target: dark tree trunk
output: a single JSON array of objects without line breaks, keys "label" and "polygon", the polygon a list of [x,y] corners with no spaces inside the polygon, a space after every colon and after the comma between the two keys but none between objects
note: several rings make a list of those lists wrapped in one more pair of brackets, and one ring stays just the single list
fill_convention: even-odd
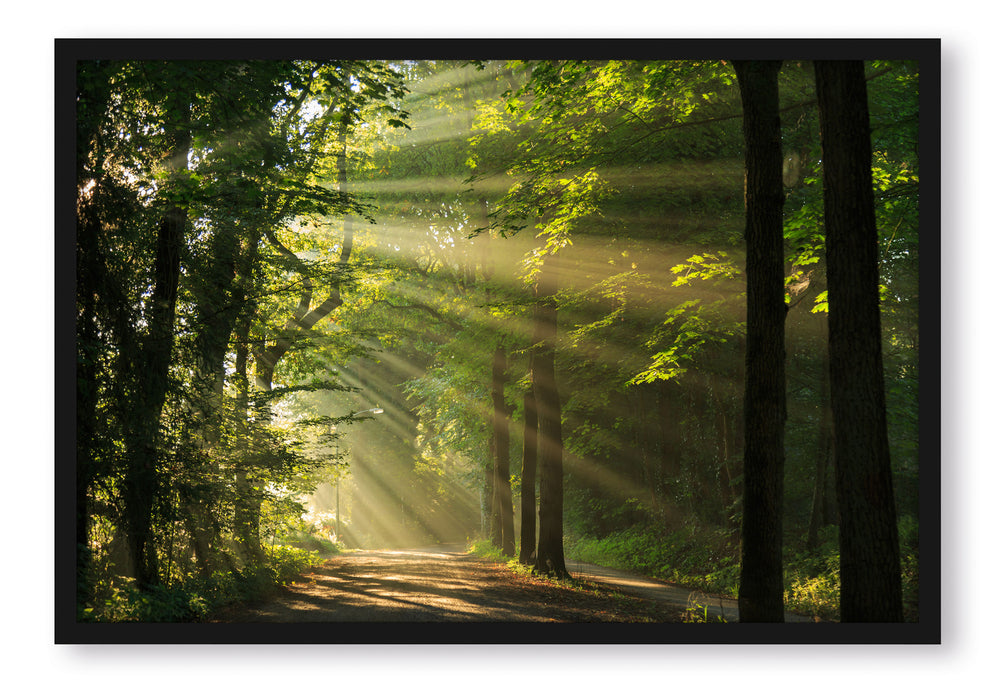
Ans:
[{"label": "dark tree trunk", "polygon": [[[83,599],[90,593],[85,587],[92,556],[89,540],[90,526],[89,489],[94,480],[96,468],[95,451],[98,408],[98,351],[99,343],[96,322],[98,294],[85,271],[93,265],[79,265],[77,277],[77,304],[81,311],[77,319],[76,354],[76,431],[75,516],[77,580]],[[81,216],[77,226],[78,236],[77,255],[82,262],[95,249],[99,222]],[[86,229],[91,229],[87,236]]]},{"label": "dark tree trunk", "polygon": [[512,557],[515,553],[514,525],[510,479],[510,468],[509,449],[510,445],[509,426],[509,418],[506,407],[504,391],[507,367],[507,358],[504,346],[500,343],[496,349],[493,360],[493,422],[495,502],[499,516],[500,536],[499,545],[504,556]]},{"label": "dark tree trunk", "polygon": [[260,502],[259,487],[243,460],[247,458],[247,449],[249,417],[248,360],[249,355],[248,334],[250,327],[250,317],[246,315],[239,324],[235,360],[235,381],[237,389],[238,447],[238,463],[235,467],[235,481],[234,526],[235,548],[243,564],[258,563],[261,559],[262,553],[260,539]]},{"label": "dark tree trunk", "polygon": [[185,210],[171,206],[164,215],[159,227],[155,269],[155,283],[149,302],[148,334],[142,348],[138,387],[139,392],[133,414],[138,432],[124,482],[125,504],[125,519],[128,525],[130,550],[136,581],[141,587],[158,582],[158,564],[152,529],[153,515],[160,489],[158,440],[161,426],[161,416],[167,393],[169,370],[174,339],[174,321],[178,287],[180,250],[184,244]]},{"label": "dark tree trunk", "polygon": [[862,61],[820,61],[815,63],[816,86],[819,105],[823,155],[826,255],[829,295],[829,343],[831,400],[835,430],[837,492],[840,520],[840,613],[842,622],[903,622],[899,545],[887,433],[878,288],[878,245],[871,174],[872,152],[864,65]]},{"label": "dark tree trunk", "polygon": [[[153,516],[161,488],[158,442],[161,428],[161,417],[168,390],[168,380],[175,334],[175,312],[178,295],[181,254],[185,244],[184,236],[187,214],[184,208],[167,201],[158,228],[152,292],[146,307],[147,332],[136,365],[138,369],[134,405],[130,416],[135,432],[123,485],[124,499],[124,515],[128,531],[129,553],[133,563],[136,582],[142,587],[159,582],[159,571],[153,528]],[[166,108],[172,131],[166,168],[175,175],[184,170],[191,141],[189,128],[191,109],[188,99],[183,94],[170,94],[166,100]]]},{"label": "dark tree trunk", "polygon": [[745,145],[747,322],[744,409],[745,432],[742,549],[739,600],[741,622],[783,622],[782,513],[785,408],[784,327],[786,308],[784,300],[783,205],[782,153],[777,78],[781,61],[734,61],[741,91]]},{"label": "dark tree trunk", "polygon": [[235,355],[233,382],[236,394],[235,417],[237,441],[237,459],[234,465],[234,508],[233,529],[235,545],[234,549],[243,563],[254,563],[260,561],[261,555],[259,522],[255,515],[260,515],[260,505],[249,468],[245,463],[247,448],[249,420],[250,416],[248,367],[251,350],[250,332],[256,312],[256,302],[248,300],[254,297],[255,269],[261,237],[255,232],[247,241],[244,252],[239,258],[239,268],[237,272],[236,303],[239,309],[233,332]]},{"label": "dark tree trunk", "polygon": [[550,268],[554,261],[549,259],[538,289],[534,315],[536,348],[533,357],[533,382],[538,418],[538,459],[540,484],[538,549],[535,569],[540,573],[559,578],[569,578],[564,559],[563,546],[563,458],[560,398],[555,373],[555,354],[557,325],[556,276]]},{"label": "dark tree trunk", "polygon": [[488,448],[485,462],[483,467],[482,502],[482,536],[490,539],[497,548],[501,543],[497,540],[501,533],[500,526],[496,528],[496,514],[493,507],[494,481],[494,436],[490,435],[488,439]]},{"label": "dark tree trunk", "polygon": [[92,558],[89,541],[90,527],[90,500],[89,489],[96,476],[96,455],[101,341],[98,316],[106,282],[106,273],[100,244],[103,227],[98,204],[102,194],[102,183],[94,164],[102,165],[103,155],[100,140],[101,126],[110,96],[110,84],[106,66],[97,62],[79,62],[77,75],[80,95],[76,109],[76,184],[79,189],[89,180],[93,182],[88,194],[77,189],[76,230],[76,265],[75,272],[77,312],[76,339],[76,427],[75,520],[77,560],[77,579],[81,603],[89,596],[87,572]]},{"label": "dark tree trunk", "polygon": [[520,521],[520,544],[519,559],[521,564],[530,564],[536,561],[536,484],[537,462],[538,417],[535,399],[532,386],[524,393],[523,402],[524,429],[523,434],[523,450],[521,474]]},{"label": "dark tree trunk", "polygon": [[195,282],[190,281],[196,300],[196,315],[195,320],[196,376],[193,391],[194,406],[199,425],[197,441],[209,461],[203,465],[204,476],[200,482],[191,484],[182,491],[183,505],[201,575],[209,576],[215,568],[216,546],[220,539],[220,528],[216,509],[220,505],[216,495],[215,485],[220,483],[220,473],[216,463],[210,456],[221,436],[223,421],[222,410],[226,377],[225,366],[226,353],[230,346],[235,322],[242,309],[244,293],[235,282],[240,244],[237,232],[230,226],[218,226],[211,239],[209,256],[203,269],[198,270]]},{"label": "dark tree trunk", "polygon": [[493,431],[489,438],[490,464],[488,475],[490,486],[489,490],[490,514],[490,528],[489,537],[494,547],[498,549],[502,548],[503,531],[502,526],[502,515],[500,507],[500,492],[498,481],[496,458],[495,436]]}]

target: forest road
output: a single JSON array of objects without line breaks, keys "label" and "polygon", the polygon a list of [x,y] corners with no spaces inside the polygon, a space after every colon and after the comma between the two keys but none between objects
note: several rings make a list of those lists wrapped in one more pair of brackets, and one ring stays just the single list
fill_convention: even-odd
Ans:
[{"label": "forest road", "polygon": [[[208,622],[218,623],[403,622],[682,622],[683,612],[697,601],[709,605],[709,616],[721,615],[727,620],[739,619],[735,602],[705,596],[689,590],[618,571],[569,561],[569,570],[576,579],[596,583],[600,590],[562,587],[514,573],[505,566],[470,555],[456,545],[441,545],[401,550],[357,550],[331,558],[300,581],[289,586],[272,599],[257,604],[226,609]],[[609,596],[610,591],[622,592],[622,596]]]},{"label": "forest road", "polygon": [[283,589],[274,598],[252,605],[230,607],[207,622],[221,623],[403,622],[681,622],[682,609],[670,604],[625,596],[610,596],[604,591],[556,586],[550,582],[517,574],[505,566],[467,553],[461,545],[438,546],[399,550],[356,550],[333,557],[294,584]]}]

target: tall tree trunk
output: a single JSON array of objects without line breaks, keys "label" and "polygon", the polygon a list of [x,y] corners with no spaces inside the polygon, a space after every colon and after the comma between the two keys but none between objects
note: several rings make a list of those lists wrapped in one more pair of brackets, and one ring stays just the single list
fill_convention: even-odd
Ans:
[{"label": "tall tree trunk", "polygon": [[483,478],[481,499],[482,517],[482,536],[488,538],[498,547],[500,543],[497,539],[501,534],[500,524],[496,527],[497,517],[494,507],[493,499],[495,491],[494,464],[494,435],[490,434],[488,438],[488,447],[483,468]]},{"label": "tall tree trunk", "polygon": [[[159,574],[153,527],[153,516],[160,489],[158,441],[161,427],[161,417],[167,394],[175,330],[174,325],[180,273],[180,261],[187,215],[183,207],[167,201],[158,227],[153,288],[146,308],[147,331],[137,364],[138,370],[134,407],[131,416],[136,433],[124,480],[124,513],[128,531],[129,550],[137,584],[142,587],[158,582]],[[185,169],[191,138],[189,128],[191,109],[188,99],[181,94],[170,94],[166,101],[167,120],[172,124],[171,145],[165,165],[175,178]]]},{"label": "tall tree trunk", "polygon": [[781,61],[738,61],[734,63],[741,90],[745,146],[747,322],[744,409],[745,432],[742,547],[739,600],[741,622],[783,622],[782,511],[785,412],[784,329],[785,323],[783,233],[783,167],[777,79]]},{"label": "tall tree trunk", "polygon": [[256,301],[252,301],[256,287],[255,270],[260,242],[260,233],[255,232],[246,239],[243,251],[239,257],[234,302],[239,312],[234,325],[233,336],[235,355],[233,382],[236,397],[234,416],[236,443],[236,458],[234,462],[234,481],[233,526],[234,550],[243,564],[260,562],[261,555],[259,522],[255,514],[260,515],[260,508],[253,478],[246,463],[249,419],[250,415],[248,365],[252,350],[250,336],[251,329],[256,313]]},{"label": "tall tree trunk", "polygon": [[235,548],[243,564],[252,564],[260,561],[262,553],[260,539],[260,503],[259,486],[246,465],[249,417],[249,391],[248,370],[249,346],[248,335],[251,323],[250,315],[244,315],[237,330],[234,379],[237,389],[238,457],[235,469],[234,534]]},{"label": "tall tree trunk", "polygon": [[[96,477],[97,422],[99,399],[100,348],[101,344],[98,318],[101,297],[106,284],[106,271],[100,244],[104,224],[101,218],[99,204],[102,193],[100,172],[104,156],[100,138],[101,128],[110,95],[109,71],[105,63],[87,61],[78,63],[77,82],[79,93],[76,108],[76,182],[78,199],[76,213],[76,266],[75,271],[77,315],[76,336],[76,438],[75,517],[77,586],[81,603],[89,598],[88,573],[92,557],[90,546],[90,488]],[[83,187],[88,181],[92,183],[87,192]]]},{"label": "tall tree trunk", "polygon": [[218,224],[212,235],[208,258],[190,285],[196,298],[196,314],[194,320],[196,359],[192,401],[199,428],[194,438],[207,461],[203,466],[203,477],[184,488],[181,507],[185,512],[201,574],[208,577],[216,567],[216,545],[220,538],[220,528],[216,511],[219,505],[214,488],[221,480],[218,464],[212,456],[221,436],[224,419],[222,411],[226,378],[225,359],[233,334],[234,324],[242,309],[244,293],[234,282],[237,274],[239,241],[234,227]]},{"label": "tall tree trunk", "polygon": [[878,244],[872,184],[872,151],[864,65],[862,61],[817,61],[815,69],[822,138],[827,269],[829,293],[829,343],[831,399],[835,431],[837,492],[840,518],[840,613],[842,622],[903,622],[902,594],[898,536],[886,420],[879,297]]},{"label": "tall tree trunk", "polygon": [[557,324],[556,273],[552,268],[556,260],[548,259],[538,290],[534,312],[536,346],[533,357],[533,384],[538,416],[538,458],[540,482],[538,551],[535,569],[540,573],[559,578],[569,578],[564,559],[563,546],[563,458],[560,398],[555,373],[555,359]]},{"label": "tall tree trunk", "polygon": [[519,559],[522,564],[533,564],[536,557],[536,488],[538,421],[537,409],[533,390],[531,385],[523,395],[523,417],[524,421],[523,438],[523,449],[520,491],[520,538]]},{"label": "tall tree trunk", "polygon": [[510,478],[510,468],[509,449],[510,445],[509,418],[506,406],[504,391],[507,367],[507,357],[504,345],[500,342],[495,351],[493,361],[493,422],[495,501],[499,515],[500,537],[499,545],[503,554],[509,557],[515,556],[514,524]]}]

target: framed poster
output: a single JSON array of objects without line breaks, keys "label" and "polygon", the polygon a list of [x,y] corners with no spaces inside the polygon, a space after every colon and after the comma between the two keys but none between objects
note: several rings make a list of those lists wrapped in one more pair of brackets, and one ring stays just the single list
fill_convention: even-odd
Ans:
[{"label": "framed poster", "polygon": [[939,168],[939,161],[939,40],[61,40],[56,40],[57,365],[58,439],[56,643],[597,644],[622,643],[936,643],[940,640],[938,365]]}]

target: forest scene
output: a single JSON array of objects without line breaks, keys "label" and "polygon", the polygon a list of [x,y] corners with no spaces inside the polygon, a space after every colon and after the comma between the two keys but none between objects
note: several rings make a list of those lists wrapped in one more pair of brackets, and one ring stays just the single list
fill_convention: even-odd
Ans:
[{"label": "forest scene", "polygon": [[[74,623],[180,622],[224,624],[299,585],[322,583],[326,606],[358,585],[437,570],[445,562],[482,567],[494,585],[541,587],[539,600],[576,610],[532,619],[634,622],[920,622],[922,484],[939,466],[922,460],[919,388],[922,70],[918,58],[737,60],[733,58],[341,59],[329,58],[79,59],[73,63],[74,297],[73,464],[56,473],[74,484],[59,516],[71,520]],[[586,578],[598,566],[731,602],[732,617],[716,604],[645,608]],[[487,605],[481,589],[469,608],[435,606],[438,620],[466,621]],[[423,606],[404,608],[408,589],[387,620],[430,620]],[[375,621],[366,596],[338,619]]]}]

